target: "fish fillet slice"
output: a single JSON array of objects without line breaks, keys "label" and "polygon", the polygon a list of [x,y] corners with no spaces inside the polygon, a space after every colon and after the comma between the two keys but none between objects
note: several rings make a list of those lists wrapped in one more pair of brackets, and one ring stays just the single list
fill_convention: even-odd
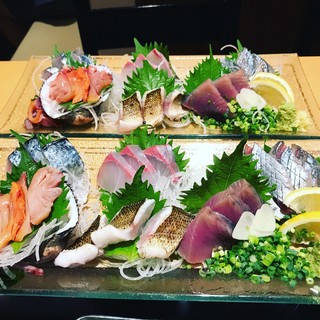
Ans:
[{"label": "fish fillet slice", "polygon": [[143,230],[139,240],[137,243],[138,252],[141,258],[161,258],[166,259],[175,251],[182,239],[185,231],[191,221],[191,217],[183,210],[177,207],[174,206],[170,207],[166,207],[152,217],[147,223]]},{"label": "fish fillet slice", "polygon": [[111,221],[110,223],[103,227],[91,233],[91,238],[93,242],[98,248],[102,248],[106,247],[110,244],[114,244],[119,242],[133,240],[140,235],[142,228],[146,222],[149,218],[154,208],[155,204],[155,199],[147,199],[143,202],[139,202],[132,205],[129,205],[122,208]]}]

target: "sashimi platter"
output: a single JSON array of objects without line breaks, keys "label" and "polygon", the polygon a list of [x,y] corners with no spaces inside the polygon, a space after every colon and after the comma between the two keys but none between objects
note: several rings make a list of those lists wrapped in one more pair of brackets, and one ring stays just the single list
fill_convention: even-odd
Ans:
[{"label": "sashimi platter", "polygon": [[284,65],[274,65],[274,60],[269,62],[260,56],[251,52],[238,41],[237,46],[225,46],[224,51],[230,52],[224,56],[214,56],[208,45],[208,55],[185,61],[170,55],[166,45],[155,43],[142,45],[134,38],[135,51],[128,55],[107,60],[96,59],[78,49],[71,52],[55,52],[53,56],[41,61],[33,71],[28,83],[33,85],[28,101],[23,102],[24,106],[19,106],[19,112],[25,115],[20,124],[28,132],[44,132],[52,129],[67,132],[110,134],[121,136],[144,124],[150,125],[158,132],[185,135],[193,133],[202,135],[227,134],[249,134],[253,135],[272,134],[303,135],[312,133],[317,125],[313,120],[314,114],[310,110],[314,107],[312,102],[306,100],[307,93],[301,91],[303,86],[295,79],[296,71],[284,61]]},{"label": "sashimi platter", "polygon": [[[55,53],[50,59],[51,66],[41,69],[41,86],[25,107],[24,130],[10,129],[10,137],[1,138],[0,163],[0,291],[17,293],[25,291],[79,296],[142,298],[145,294],[182,299],[222,299],[229,295],[245,298],[257,293],[263,302],[273,294],[293,299],[307,296],[307,302],[320,303],[320,145],[316,140],[267,138],[268,133],[279,132],[295,133],[307,131],[311,121],[303,110],[298,109],[294,91],[278,70],[263,59],[238,43],[230,54],[218,59],[211,52],[183,77],[178,76],[170,60],[166,46],[158,43],[142,45],[135,39],[136,50],[117,72],[80,51]],[[179,139],[166,133],[167,128],[182,130],[191,126],[200,128],[204,134],[211,130],[239,133],[241,137],[228,139]],[[119,136],[67,136],[65,129],[71,127],[110,130]],[[255,140],[250,134],[261,134]]]},{"label": "sashimi platter", "polygon": [[93,159],[69,139],[56,132],[49,134],[22,134],[12,131],[16,147],[6,153],[3,178],[0,183],[1,191],[1,227],[0,242],[1,286],[4,291],[18,284],[22,277],[46,279],[46,273],[56,269],[60,275],[73,269],[78,273],[99,270],[99,277],[107,279],[110,274],[129,283],[160,281],[181,272],[188,278],[196,276],[208,286],[224,279],[239,279],[257,287],[279,281],[286,290],[308,289],[307,295],[317,296],[319,292],[320,262],[320,237],[319,184],[320,166],[317,153],[308,150],[295,142],[277,141],[251,141],[246,137],[228,144],[214,140],[208,143],[174,141],[145,125],[137,128],[121,139],[100,140],[102,151]]}]

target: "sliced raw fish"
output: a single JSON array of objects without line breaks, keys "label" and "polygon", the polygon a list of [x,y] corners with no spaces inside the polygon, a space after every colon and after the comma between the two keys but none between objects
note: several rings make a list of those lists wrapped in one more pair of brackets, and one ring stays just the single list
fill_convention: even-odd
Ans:
[{"label": "sliced raw fish", "polygon": [[204,262],[206,259],[211,257],[212,251],[220,246],[223,248],[228,249],[234,242],[232,235],[234,224],[227,218],[221,214],[212,210],[208,206],[202,208],[188,226],[178,249],[178,254],[188,262],[188,263],[195,264]]},{"label": "sliced raw fish", "polygon": [[210,79],[205,81],[189,95],[184,98],[182,102],[182,106],[189,109],[193,110],[197,114],[202,117],[208,116],[208,117],[223,121],[229,112],[229,108],[227,103],[218,90],[214,85],[212,80]]},{"label": "sliced raw fish", "polygon": [[142,176],[143,181],[147,180],[152,184],[153,184],[157,181],[158,173],[153,165],[146,156],[141,148],[137,145],[128,145],[120,151],[120,155],[125,158],[125,159],[136,172],[142,165],[145,166]]},{"label": "sliced raw fish", "polygon": [[243,88],[250,88],[248,80],[244,72],[240,68],[240,70],[233,72],[229,73],[228,76],[230,79],[233,85],[239,93]]},{"label": "sliced raw fish", "polygon": [[166,259],[176,250],[180,243],[187,227],[192,219],[190,215],[182,209],[174,206],[170,206],[163,209],[154,215],[147,223],[143,229],[139,240],[137,244],[138,253],[141,258],[161,258]]},{"label": "sliced raw fish", "polygon": [[169,63],[162,53],[157,50],[158,49],[154,49],[150,51],[146,57],[149,62],[154,65],[159,69],[165,70],[167,71],[169,76],[171,77],[175,76],[174,75],[171,68]]},{"label": "sliced raw fish", "polygon": [[146,155],[148,159],[153,165],[158,172],[163,176],[169,176],[178,172],[179,172],[179,168],[176,163],[175,161],[174,154],[170,145],[166,144],[164,145],[156,145],[148,148],[143,151],[145,155]]},{"label": "sliced raw fish", "polygon": [[233,84],[231,80],[231,78],[229,74],[226,74],[213,81],[213,84],[217,89],[221,95],[225,100],[229,101],[236,98],[236,97],[239,92]]},{"label": "sliced raw fish", "polygon": [[32,159],[36,162],[46,163],[44,154],[43,153],[40,142],[37,136],[35,136],[31,138],[24,143],[24,147],[28,152]]},{"label": "sliced raw fish", "polygon": [[107,155],[99,169],[97,176],[97,185],[105,190],[110,192],[114,192],[125,186],[126,181],[128,183],[132,182],[134,176],[136,171],[128,162],[124,157],[117,152],[113,151]]},{"label": "sliced raw fish", "polygon": [[147,92],[144,95],[141,102],[141,106],[143,121],[143,123],[151,125],[155,127],[156,126],[160,124],[163,120],[164,115],[163,111],[164,95],[165,95],[163,87],[161,87],[161,88]]},{"label": "sliced raw fish", "polygon": [[142,115],[140,101],[141,103],[141,97],[139,92],[135,92],[133,95],[126,99],[122,101],[122,106],[121,108],[119,118],[120,116],[119,123],[119,131],[122,132],[129,132],[142,125],[144,120]]},{"label": "sliced raw fish", "polygon": [[182,104],[182,97],[183,97],[182,93],[178,90],[174,90],[174,91],[168,94],[165,98],[165,100],[163,106],[164,115],[169,119],[172,120],[180,120],[180,119],[188,114],[188,111],[182,107],[181,102]]},{"label": "sliced raw fish", "polygon": [[91,238],[94,244],[99,248],[104,248],[111,244],[114,244],[119,242],[133,240],[142,233],[141,232],[144,225],[151,215],[155,205],[155,199],[146,199],[146,200],[135,203],[122,207],[121,209],[107,225],[91,233]]}]

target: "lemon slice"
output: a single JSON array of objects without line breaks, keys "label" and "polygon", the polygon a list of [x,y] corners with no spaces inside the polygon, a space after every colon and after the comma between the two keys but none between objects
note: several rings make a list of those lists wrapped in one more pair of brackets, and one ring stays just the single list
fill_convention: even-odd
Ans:
[{"label": "lemon slice", "polygon": [[283,202],[284,204],[298,213],[303,212],[315,211],[320,210],[320,187],[304,187],[289,192],[284,198]]},{"label": "lemon slice", "polygon": [[316,236],[314,237],[319,239],[320,235],[320,211],[310,211],[312,212],[308,212],[302,213],[290,219],[285,222],[279,227],[279,231],[280,231],[285,234],[295,228],[295,232],[305,228],[309,232],[314,232]]},{"label": "lemon slice", "polygon": [[268,104],[272,106],[277,107],[282,105],[286,103],[294,103],[294,94],[292,89],[286,80],[280,76],[272,73],[266,72],[257,72],[251,79],[249,83],[250,87],[265,99]]}]

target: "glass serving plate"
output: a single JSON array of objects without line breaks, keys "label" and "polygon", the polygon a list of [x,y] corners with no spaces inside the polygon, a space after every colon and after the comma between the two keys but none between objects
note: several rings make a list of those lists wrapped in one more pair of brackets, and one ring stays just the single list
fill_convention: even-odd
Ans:
[{"label": "glass serving plate", "polygon": [[[254,284],[249,281],[230,276],[217,277],[213,279],[205,279],[200,277],[197,269],[191,270],[179,269],[168,273],[136,281],[128,280],[122,277],[118,269],[109,267],[105,260],[98,260],[81,267],[64,269],[50,265],[43,265],[44,275],[40,276],[26,274],[22,280],[5,290],[0,290],[1,295],[30,296],[46,296],[80,298],[127,299],[178,301],[198,301],[260,302],[306,304],[320,304],[320,295],[314,295],[307,284],[303,281],[298,282],[297,288],[292,288],[280,280],[273,280],[269,283],[263,284]],[[69,138],[70,142],[76,147],[83,159],[88,169],[92,185],[94,185],[97,172],[107,153],[119,145],[119,139],[109,138]],[[175,139],[173,145],[181,145],[181,151],[186,151],[186,156],[191,158],[190,165],[195,161],[200,161],[204,165],[211,163],[213,154],[220,157],[223,152],[229,153],[233,151],[239,142],[238,140],[223,139],[205,140],[201,139],[195,140]],[[0,168],[5,168],[7,157],[17,145],[17,140],[10,138],[0,138]],[[296,143],[315,156],[320,156],[320,140],[286,140],[287,144]],[[249,139],[247,143],[251,144],[256,141],[260,144],[264,141]],[[272,145],[279,140],[269,140],[268,145]],[[315,284],[320,286],[320,279],[316,279]],[[4,169],[2,169],[2,178],[4,178]]]},{"label": "glass serving plate", "polygon": [[[270,54],[261,56],[270,64],[280,71],[281,75],[291,86],[294,92],[297,109],[304,110],[311,121],[311,125],[306,132],[291,133],[291,132],[279,132],[267,134],[249,135],[252,137],[259,138],[267,136],[277,138],[285,138],[289,139],[302,138],[316,138],[320,136],[319,108],[307,81],[302,68],[297,54]],[[0,110],[1,114],[0,123],[0,136],[5,137],[10,135],[10,129],[20,132],[32,132],[24,127],[24,122],[27,113],[27,109],[31,99],[37,94],[41,84],[39,76],[44,69],[49,66],[51,62],[50,57],[42,56],[32,56],[29,61],[21,79],[7,104]],[[204,139],[211,138],[229,138],[244,136],[240,133],[229,133],[223,132],[219,129],[208,129],[205,133],[202,127],[190,124],[187,128],[166,128],[158,127],[157,130],[162,133],[177,138],[195,138],[200,137]],[[115,129],[104,127],[100,120],[97,130],[93,124],[83,127],[70,127],[59,128],[60,132],[67,136],[106,137],[123,137]],[[205,56],[171,56],[170,61],[177,74],[181,79],[185,78],[191,69],[205,58]],[[97,63],[107,65],[114,73],[119,73],[124,65],[131,57],[127,55],[121,56],[96,56]],[[54,129],[39,128],[31,131],[33,132],[49,132]]]}]

